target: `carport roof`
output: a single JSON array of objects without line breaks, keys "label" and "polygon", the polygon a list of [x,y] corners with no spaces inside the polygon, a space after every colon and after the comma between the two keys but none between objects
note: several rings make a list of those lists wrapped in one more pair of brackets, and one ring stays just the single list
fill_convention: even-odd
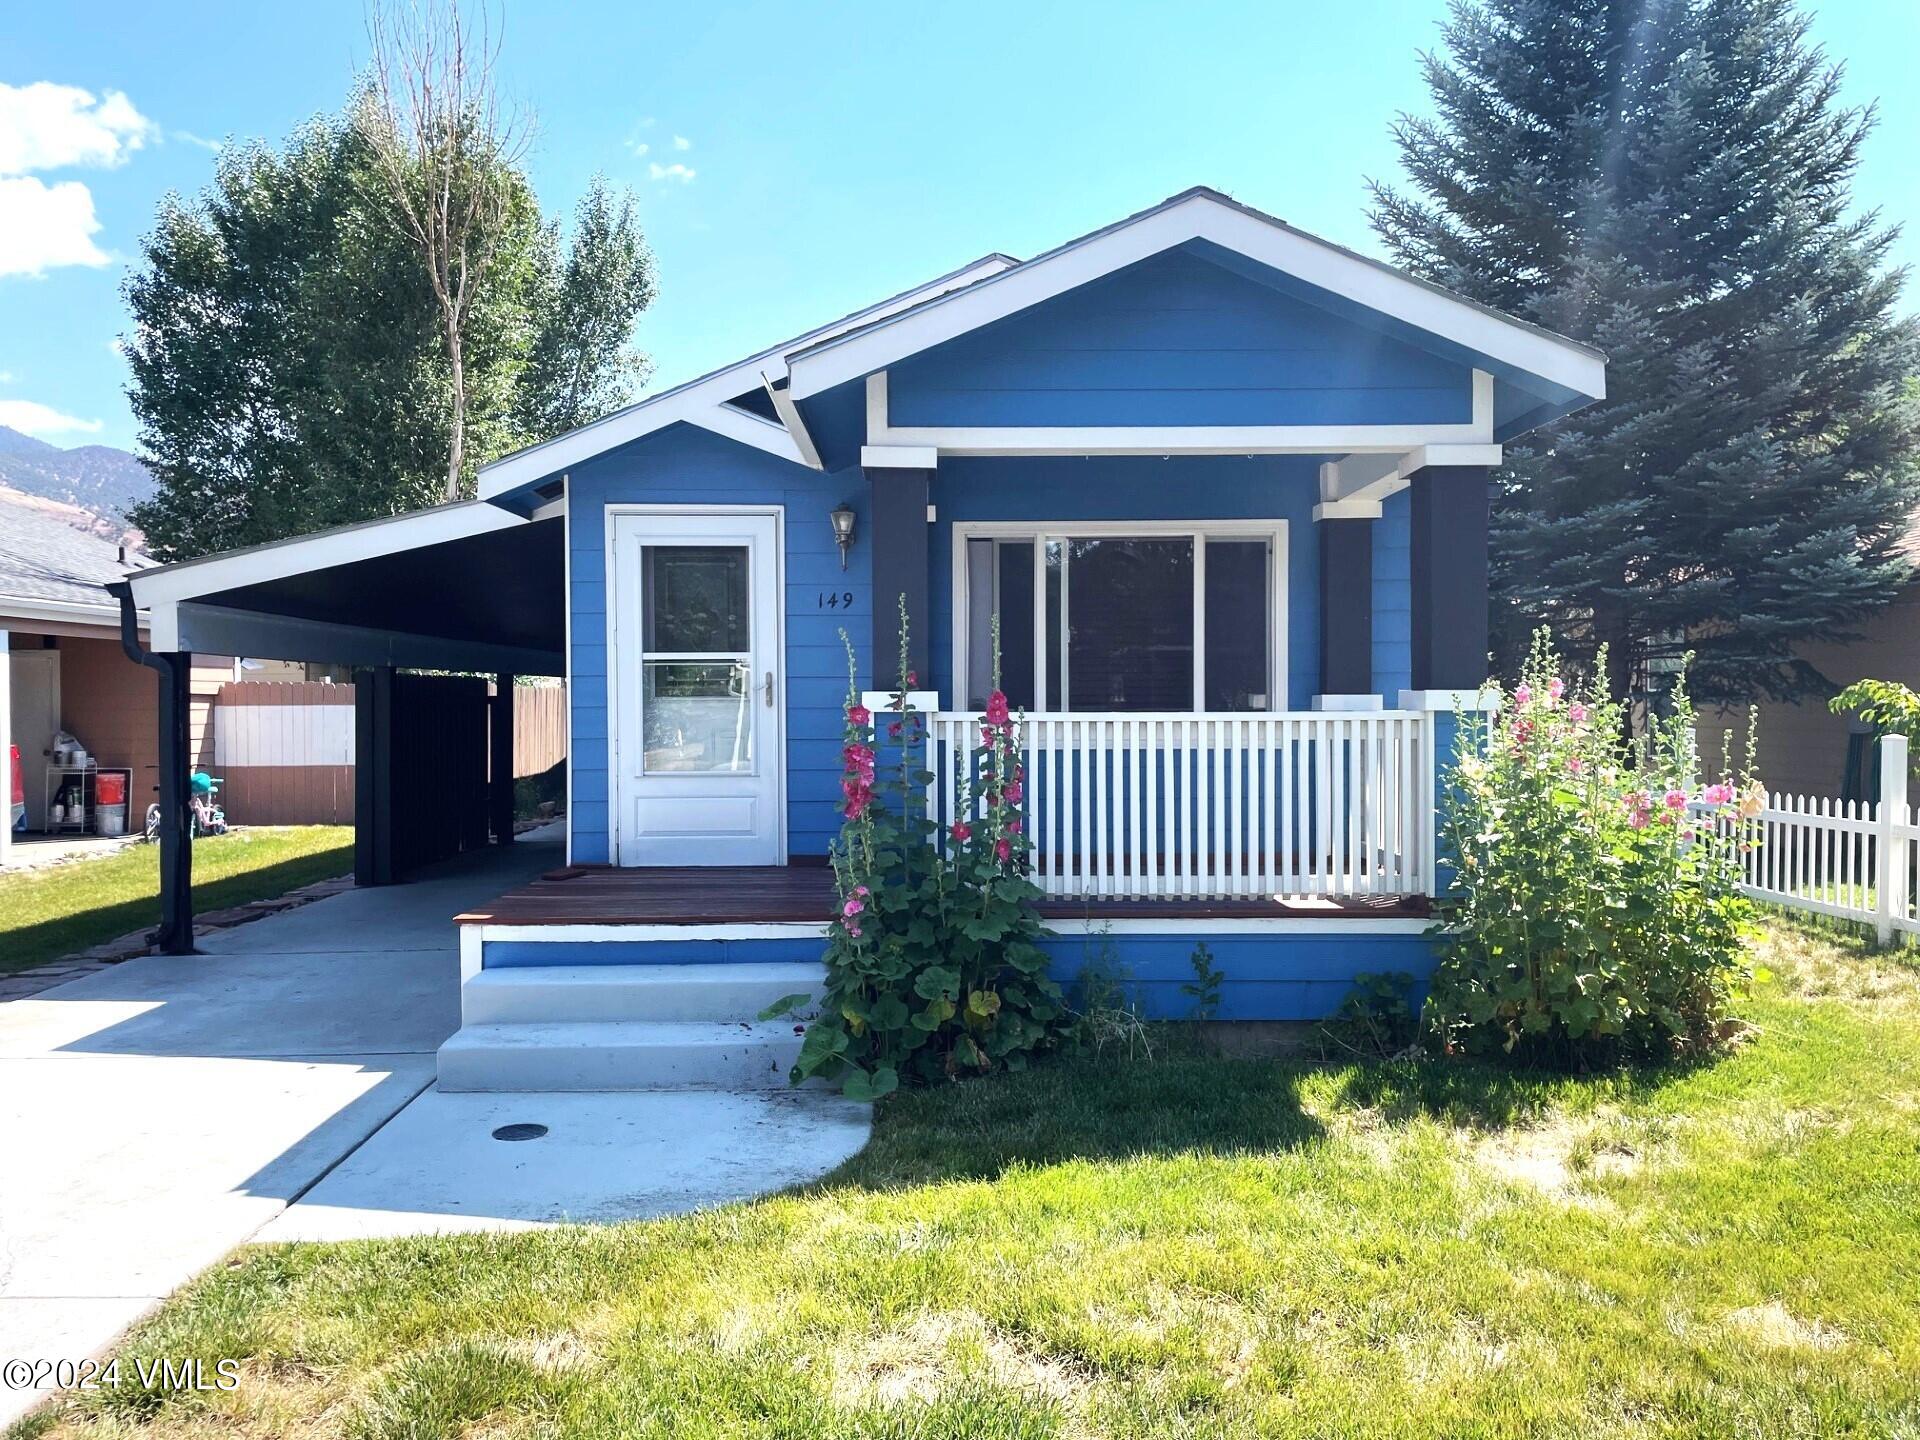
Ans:
[{"label": "carport roof", "polygon": [[210,651],[336,663],[560,674],[564,641],[564,525],[559,519],[527,519],[481,501],[465,501],[139,572],[129,579],[134,604],[151,611],[154,649]]}]

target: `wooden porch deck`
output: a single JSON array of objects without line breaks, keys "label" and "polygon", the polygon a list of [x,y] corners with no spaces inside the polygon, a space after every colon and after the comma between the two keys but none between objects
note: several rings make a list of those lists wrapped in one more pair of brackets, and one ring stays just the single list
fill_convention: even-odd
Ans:
[{"label": "wooden porch deck", "polygon": [[[454,918],[460,925],[713,925],[782,922],[824,922],[836,908],[833,875],[825,865],[791,865],[782,867],[667,867],[636,869],[579,866],[557,869]],[[1361,920],[1425,918],[1431,911],[1425,895],[1379,895],[1359,897],[1308,896],[1215,898],[1162,897],[1153,899],[1048,897],[1038,904],[1042,917],[1052,920],[1346,919]]]}]

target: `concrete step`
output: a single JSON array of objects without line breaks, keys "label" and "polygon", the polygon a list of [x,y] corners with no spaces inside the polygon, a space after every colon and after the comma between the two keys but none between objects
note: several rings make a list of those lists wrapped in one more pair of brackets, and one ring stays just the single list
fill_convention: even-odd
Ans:
[{"label": "concrete step", "polygon": [[483,969],[462,987],[462,1020],[465,1025],[581,1021],[753,1021],[764,1008],[788,994],[803,993],[818,997],[826,984],[824,966],[816,962],[544,966]]},{"label": "concrete step", "polygon": [[603,1091],[696,1088],[766,1090],[786,1088],[788,1072],[803,1042],[793,1022],[741,1023],[605,1020],[466,1025],[439,1048],[438,1085],[442,1091]]}]

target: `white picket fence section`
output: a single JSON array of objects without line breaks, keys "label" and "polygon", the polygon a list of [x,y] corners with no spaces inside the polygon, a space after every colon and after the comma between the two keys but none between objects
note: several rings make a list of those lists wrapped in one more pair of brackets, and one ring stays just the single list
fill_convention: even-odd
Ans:
[{"label": "white picket fence section", "polygon": [[1873,924],[1883,945],[1899,933],[1920,934],[1914,880],[1916,859],[1920,857],[1920,828],[1907,801],[1908,743],[1904,737],[1890,736],[1880,740],[1880,796],[1878,803],[1842,802],[1831,798],[1769,794],[1764,810],[1746,823],[1741,837],[1751,844],[1743,853],[1744,891],[1751,897],[1825,915]]},{"label": "white picket fence section", "polygon": [[[1022,721],[1023,823],[1032,842],[1032,877],[1046,894],[1077,897],[1218,899],[1283,895],[1367,896],[1425,893],[1433,847],[1432,717],[1416,710],[1336,713],[1094,713],[1031,715]],[[975,751],[981,743],[981,716],[970,712],[930,713],[926,749],[930,814],[945,829],[967,808]]]}]

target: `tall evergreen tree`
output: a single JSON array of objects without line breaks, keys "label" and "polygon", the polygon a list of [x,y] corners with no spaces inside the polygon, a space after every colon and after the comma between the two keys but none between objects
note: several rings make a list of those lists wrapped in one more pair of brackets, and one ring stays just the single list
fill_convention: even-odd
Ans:
[{"label": "tall evergreen tree", "polygon": [[1610,355],[1607,399],[1510,446],[1496,478],[1493,568],[1497,643],[1508,660],[1533,624],[1551,622],[1571,647],[1608,645],[1610,679],[1620,694],[1692,649],[1694,695],[1727,702],[1828,690],[1827,679],[1790,653],[1799,640],[1837,636],[1890,598],[1910,572],[1893,547],[1920,496],[1920,330],[1896,313],[1903,273],[1885,268],[1895,231],[1850,210],[1850,185],[1874,112],[1839,105],[1840,73],[1807,38],[1807,19],[1787,0],[1454,0],[1443,52],[1422,56],[1436,117],[1401,117],[1394,131],[1414,194],[1374,183],[1374,225],[1400,263],[1452,289],[1598,346]]},{"label": "tall evergreen tree", "polygon": [[[388,215],[363,132],[349,113],[304,125],[282,146],[258,144],[223,153],[211,188],[192,200],[168,196],[125,290],[135,325],[126,345],[142,455],[157,480],[156,494],[131,515],[156,554],[173,560],[419,508],[443,499],[455,395],[436,296],[415,248]],[[597,181],[569,240],[543,219],[523,174],[508,174],[492,261],[464,322],[466,481],[479,463],[590,420],[624,403],[645,362],[630,347],[631,328],[653,295],[652,262],[627,199],[614,200]]]}]

